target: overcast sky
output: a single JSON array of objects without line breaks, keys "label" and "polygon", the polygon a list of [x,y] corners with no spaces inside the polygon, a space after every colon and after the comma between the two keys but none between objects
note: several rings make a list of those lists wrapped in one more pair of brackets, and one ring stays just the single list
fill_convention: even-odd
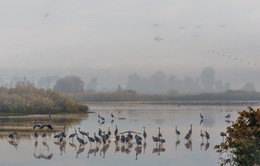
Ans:
[{"label": "overcast sky", "polygon": [[153,73],[158,70],[181,77],[186,76],[197,77],[204,67],[210,66],[215,69],[217,79],[230,82],[233,86],[238,87],[248,82],[253,82],[260,91],[260,58],[259,54],[260,50],[260,0],[152,0],[32,0],[0,0],[0,57],[0,69],[12,69],[39,70],[44,71],[51,68],[57,68],[65,72],[69,72],[76,68],[84,69],[93,76],[98,76],[106,78],[127,78],[128,74],[135,72],[145,75]]}]

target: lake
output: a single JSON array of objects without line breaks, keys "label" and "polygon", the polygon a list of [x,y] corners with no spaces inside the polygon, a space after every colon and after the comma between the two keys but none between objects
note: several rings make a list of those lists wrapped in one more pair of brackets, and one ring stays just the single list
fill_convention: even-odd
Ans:
[{"label": "lake", "polygon": [[[0,140],[0,165],[17,166],[38,165],[36,166],[47,165],[104,165],[108,166],[117,165],[147,165],[152,166],[163,165],[167,166],[178,165],[191,165],[195,166],[208,165],[219,165],[219,154],[215,152],[214,146],[221,143],[223,139],[220,135],[220,131],[226,131],[226,127],[236,120],[238,116],[237,112],[248,108],[244,105],[191,105],[157,104],[104,103],[89,104],[90,111],[94,113],[84,114],[73,114],[51,115],[51,123],[54,129],[53,131],[47,131],[47,137],[43,139],[41,135],[47,130],[37,129],[38,137],[34,136],[33,126],[37,123],[44,124],[50,121],[49,115],[39,115],[19,116],[9,117],[5,116],[0,118],[1,127]],[[110,137],[111,141],[105,144],[93,143],[88,142],[86,145],[80,145],[76,138],[70,140],[68,136],[77,130],[79,126],[81,131],[89,132],[90,136],[93,137],[94,133],[98,133],[99,128],[107,133],[109,127],[112,133]],[[141,137],[143,132],[143,127],[145,127],[147,134],[147,138],[142,140],[142,145],[137,145],[134,138],[130,143],[115,142],[114,131],[117,125],[119,133],[127,131],[134,131],[139,133]],[[153,141],[152,136],[158,136],[158,127],[163,138],[166,142],[161,145]],[[64,127],[67,135],[65,140],[60,143],[54,136],[62,131]],[[210,138],[208,142],[204,137],[203,141],[200,135],[200,130],[209,132]],[[190,141],[183,139],[190,129],[192,123],[192,135]],[[13,139],[8,138],[8,134],[16,130],[18,131],[17,137]],[[176,136],[175,129],[176,124],[182,135]],[[84,137],[77,131],[79,137],[87,141],[87,136]],[[99,120],[98,114],[106,119],[105,121]],[[226,114],[231,114],[230,118],[225,118]],[[200,113],[203,115],[203,121],[201,120]],[[253,106],[253,108],[258,108],[258,106]],[[112,112],[115,117],[111,117]]]}]

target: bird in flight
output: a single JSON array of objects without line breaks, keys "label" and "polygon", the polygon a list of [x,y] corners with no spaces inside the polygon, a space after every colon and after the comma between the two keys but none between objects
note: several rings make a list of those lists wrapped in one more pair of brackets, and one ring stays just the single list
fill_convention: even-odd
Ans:
[{"label": "bird in flight", "polygon": [[178,28],[182,29],[186,29],[188,27],[184,26],[181,26]]},{"label": "bird in flight", "polygon": [[160,42],[158,41],[164,40],[158,36],[153,39],[157,41]]},{"label": "bird in flight", "polygon": [[160,25],[159,24],[153,24],[152,27],[156,27]]},{"label": "bird in flight", "polygon": [[44,17],[47,18],[48,17],[50,13],[49,12],[45,14]]},{"label": "bird in flight", "polygon": [[221,25],[219,25],[219,27],[224,28],[228,25],[223,24]]}]

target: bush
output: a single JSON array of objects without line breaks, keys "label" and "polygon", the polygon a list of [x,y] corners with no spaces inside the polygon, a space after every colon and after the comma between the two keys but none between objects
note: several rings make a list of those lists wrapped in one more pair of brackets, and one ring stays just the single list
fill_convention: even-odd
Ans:
[{"label": "bush", "polygon": [[19,114],[34,114],[38,113],[42,114],[55,113],[64,113],[83,112],[88,112],[88,107],[77,102],[71,98],[69,96],[57,91],[49,89],[48,90],[42,89],[38,89],[32,85],[19,83],[12,87],[8,88],[4,87],[0,87],[0,113]]},{"label": "bush", "polygon": [[[222,160],[221,166],[228,164],[232,165],[251,166],[258,164],[260,164],[260,109],[255,110],[249,106],[248,109],[241,112],[239,112],[239,116],[235,123],[228,127],[227,128],[227,133],[228,135],[223,143],[214,147],[220,154],[220,160]],[[221,156],[229,156],[226,158]]]}]

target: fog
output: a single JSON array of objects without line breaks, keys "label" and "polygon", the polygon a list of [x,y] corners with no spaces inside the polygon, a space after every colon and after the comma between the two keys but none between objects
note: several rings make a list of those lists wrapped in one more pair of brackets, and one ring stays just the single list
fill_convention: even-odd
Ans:
[{"label": "fog", "polygon": [[39,86],[40,79],[47,76],[58,78],[70,75],[78,75],[84,80],[86,84],[98,90],[107,90],[116,89],[119,85],[123,88],[127,88],[128,78],[130,74],[136,73],[143,78],[150,79],[152,75],[158,71],[163,72],[168,79],[172,76],[181,81],[190,78],[201,86],[200,77],[202,70],[206,67],[211,67],[215,72],[215,80],[230,83],[230,89],[242,89],[246,83],[253,83],[256,90],[260,92],[260,66],[260,37],[260,9],[260,2],[256,0],[244,1],[238,1],[234,0],[226,1],[199,0],[195,1],[184,0],[180,1],[127,0],[122,1],[116,0],[99,0],[95,1],[83,0],[72,1],[68,0],[25,0],[21,1],[3,0],[0,7],[0,37],[0,57],[0,76],[5,83],[25,77]]}]

